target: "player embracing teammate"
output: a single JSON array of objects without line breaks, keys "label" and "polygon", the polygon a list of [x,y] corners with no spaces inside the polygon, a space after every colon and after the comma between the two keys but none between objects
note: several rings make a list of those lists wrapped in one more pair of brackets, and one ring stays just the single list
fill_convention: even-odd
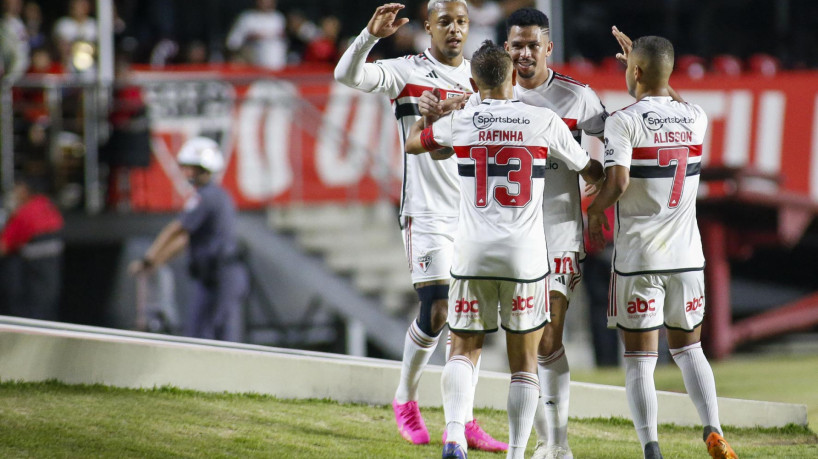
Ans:
[{"label": "player embracing teammate", "polygon": [[[542,338],[538,347],[538,373],[542,399],[537,408],[534,424],[538,439],[533,459],[568,459],[573,457],[567,439],[570,376],[569,367],[562,340],[565,318],[571,297],[582,277],[580,263],[584,257],[583,228],[579,174],[557,158],[548,157],[543,200],[545,238],[548,242],[550,271],[548,282],[551,321],[544,327]],[[583,132],[601,141],[607,112],[595,92],[588,86],[548,68],[547,59],[554,48],[550,38],[548,17],[541,11],[531,8],[523,8],[512,13],[506,20],[507,39],[505,49],[511,57],[516,73],[515,98],[526,104],[551,109],[568,127],[578,144]],[[421,105],[440,115],[451,109],[455,104],[425,95]],[[481,99],[476,94],[469,99],[469,105],[479,104]]]},{"label": "player embracing teammate", "polygon": [[420,119],[412,128],[406,144],[407,153],[431,152],[438,160],[455,154],[461,184],[460,219],[455,238],[455,255],[451,270],[453,279],[449,297],[448,325],[454,336],[451,355],[444,368],[441,384],[448,437],[443,450],[443,458],[466,458],[465,422],[473,393],[469,383],[480,355],[485,334],[497,331],[499,325],[505,329],[511,379],[508,398],[509,437],[508,458],[522,458],[531,430],[540,392],[537,371],[537,348],[549,316],[547,279],[549,268],[546,240],[543,236],[543,193],[548,158],[557,158],[593,185],[603,178],[602,167],[577,144],[564,122],[551,110],[524,104],[513,98],[514,70],[511,58],[503,48],[487,40],[473,55],[473,80],[482,102],[451,113],[430,124],[431,118]]}]

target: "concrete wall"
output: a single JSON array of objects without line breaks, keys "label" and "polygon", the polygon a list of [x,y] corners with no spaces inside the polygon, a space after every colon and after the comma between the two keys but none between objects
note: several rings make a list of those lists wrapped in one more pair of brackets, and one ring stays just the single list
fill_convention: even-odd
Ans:
[{"label": "concrete wall", "polygon": [[[0,316],[0,376],[2,380],[40,381],[54,379],[71,384],[101,384],[131,388],[148,388],[167,385],[200,391],[268,394],[283,398],[328,398],[344,402],[388,404],[392,399],[400,371],[400,362],[167,336],[12,318]],[[719,398],[722,424],[743,427],[779,427],[791,423],[807,425],[807,406],[801,405]],[[624,388],[585,383],[571,382],[571,417],[614,417],[630,418]],[[659,391],[659,422],[698,426],[699,420],[694,407],[686,395]],[[483,371],[477,388],[475,406],[505,410],[508,390],[509,374]],[[419,394],[421,406],[441,406],[440,385],[441,366],[431,366],[422,377]]]}]

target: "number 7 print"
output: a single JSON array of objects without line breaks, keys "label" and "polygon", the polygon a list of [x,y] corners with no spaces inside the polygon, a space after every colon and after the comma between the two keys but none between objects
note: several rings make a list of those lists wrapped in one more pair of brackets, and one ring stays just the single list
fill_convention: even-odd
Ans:
[{"label": "number 7 print", "polygon": [[659,165],[664,167],[671,166],[673,161],[676,161],[676,166],[673,183],[668,203],[668,208],[676,208],[679,204],[683,191],[687,169],[689,151],[689,147],[674,147],[672,148],[663,148],[658,150],[658,157]]}]

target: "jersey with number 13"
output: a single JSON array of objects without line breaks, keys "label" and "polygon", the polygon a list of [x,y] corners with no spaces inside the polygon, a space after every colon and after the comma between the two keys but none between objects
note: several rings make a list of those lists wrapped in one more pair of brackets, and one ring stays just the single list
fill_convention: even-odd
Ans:
[{"label": "jersey with number 13", "polygon": [[637,274],[655,272],[674,272],[704,269],[704,258],[696,218],[696,199],[701,167],[702,145],[707,127],[707,116],[698,105],[674,101],[669,97],[645,97],[638,102],[614,113],[605,122],[605,168],[616,165],[630,168],[630,184],[616,205],[614,268],[619,274]]},{"label": "jersey with number 13", "polygon": [[544,278],[549,272],[546,242],[543,236],[543,215],[542,202],[547,158],[552,156],[563,161],[573,170],[582,170],[589,161],[589,156],[575,141],[565,123],[551,110],[527,105],[515,100],[499,100],[485,99],[479,105],[467,107],[440,119],[421,133],[424,144],[433,148],[442,146],[453,147],[456,156],[461,189],[459,223],[454,242],[455,252],[451,273],[454,278],[480,278],[529,282]]}]

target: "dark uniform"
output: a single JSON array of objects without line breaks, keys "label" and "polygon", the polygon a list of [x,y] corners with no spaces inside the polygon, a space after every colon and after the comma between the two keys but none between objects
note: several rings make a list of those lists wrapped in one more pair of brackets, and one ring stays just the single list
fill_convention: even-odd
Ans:
[{"label": "dark uniform", "polygon": [[225,191],[213,182],[197,188],[196,194],[189,199],[180,218],[181,225],[189,234],[189,265],[195,288],[185,323],[185,336],[241,342],[243,326],[242,302],[248,291],[249,283],[247,271],[239,259],[239,250],[236,232],[236,211],[234,203]]}]

